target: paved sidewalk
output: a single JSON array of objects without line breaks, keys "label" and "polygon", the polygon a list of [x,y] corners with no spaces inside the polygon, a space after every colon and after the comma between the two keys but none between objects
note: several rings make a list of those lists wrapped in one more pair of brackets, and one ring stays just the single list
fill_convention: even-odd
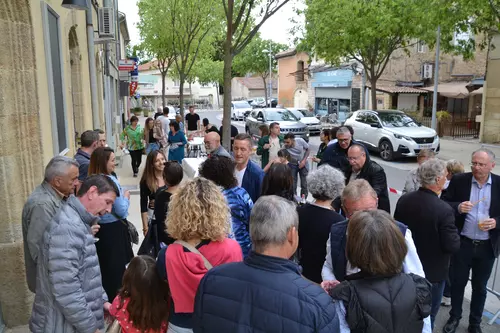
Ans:
[{"label": "paved sidewalk", "polygon": [[461,140],[445,139],[441,138],[441,148],[438,157],[445,160],[456,159],[463,163],[466,171],[470,171],[470,166],[471,156],[474,151],[482,147],[489,149],[496,155],[497,164],[493,170],[493,173],[500,174],[500,145],[481,144],[478,140]]}]

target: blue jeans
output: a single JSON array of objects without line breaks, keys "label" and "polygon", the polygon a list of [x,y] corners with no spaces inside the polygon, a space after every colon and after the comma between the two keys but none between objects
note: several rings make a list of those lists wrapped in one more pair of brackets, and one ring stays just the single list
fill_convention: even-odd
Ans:
[{"label": "blue jeans", "polygon": [[431,291],[432,301],[430,318],[431,316],[431,324],[432,330],[434,327],[434,322],[438,312],[440,308],[441,302],[446,281],[440,281],[442,282],[432,283]]},{"label": "blue jeans", "polygon": [[155,142],[147,145],[146,150],[146,155],[150,155],[148,154],[152,152],[160,149],[160,147],[159,143]]},{"label": "blue jeans", "polygon": [[470,272],[472,269],[472,280],[471,278],[472,294],[470,307],[469,326],[479,326],[481,322],[485,302],[487,294],[486,286],[491,274],[495,259],[492,248],[491,241],[485,241],[474,244],[472,240],[462,236],[460,250],[453,257],[453,280],[451,284],[451,304],[450,317],[460,319],[462,315],[462,307],[465,288],[468,282]]},{"label": "blue jeans", "polygon": [[300,175],[301,187],[300,196],[304,195],[306,199],[308,195],[307,185],[307,181],[306,178],[308,174],[308,171],[307,166],[299,170],[299,166],[300,165],[296,164],[288,163],[289,167],[291,168],[294,184],[293,185],[294,193],[295,195],[297,191],[298,179]]}]

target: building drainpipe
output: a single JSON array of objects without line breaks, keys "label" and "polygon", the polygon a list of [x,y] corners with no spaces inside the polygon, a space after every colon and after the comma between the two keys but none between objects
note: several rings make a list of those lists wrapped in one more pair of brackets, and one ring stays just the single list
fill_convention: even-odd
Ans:
[{"label": "building drainpipe", "polygon": [[97,78],[95,58],[94,37],[94,29],[92,21],[93,20],[92,15],[93,5],[91,0],[87,0],[86,18],[87,32],[88,56],[89,68],[90,82],[91,96],[91,100],[93,123],[93,128],[97,129],[101,127],[99,113],[98,99],[97,92]]}]

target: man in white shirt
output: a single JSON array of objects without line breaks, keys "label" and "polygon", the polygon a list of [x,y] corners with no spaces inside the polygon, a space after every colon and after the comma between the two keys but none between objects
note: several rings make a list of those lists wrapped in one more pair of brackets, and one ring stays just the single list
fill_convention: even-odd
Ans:
[{"label": "man in white shirt", "polygon": [[166,137],[170,131],[170,120],[168,117],[169,113],[169,109],[168,107],[164,107],[163,110],[163,115],[158,117],[159,120],[161,121],[164,134],[165,134]]},{"label": "man in white shirt", "polygon": [[[321,272],[323,280],[322,286],[326,291],[345,279],[345,276],[359,272],[358,267],[352,267],[345,255],[346,241],[347,221],[332,225],[329,238],[326,245],[327,248],[325,262]],[[342,194],[342,208],[347,218],[351,217],[355,212],[363,210],[374,210],[378,208],[378,199],[375,191],[365,179],[358,179],[350,182],[345,188]],[[399,228],[404,234],[408,251],[403,264],[403,273],[411,273],[424,277],[426,277],[414,243],[411,232],[405,225],[397,222]],[[424,328],[423,332],[432,332],[430,320],[430,316],[424,319]]]}]

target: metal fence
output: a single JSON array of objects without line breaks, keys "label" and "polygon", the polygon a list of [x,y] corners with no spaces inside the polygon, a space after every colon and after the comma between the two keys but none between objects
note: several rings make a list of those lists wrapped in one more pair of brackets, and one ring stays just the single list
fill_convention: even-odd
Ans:
[{"label": "metal fence", "polygon": [[[499,263],[500,263],[499,259],[497,259],[492,271],[492,274],[488,283],[487,288],[488,292],[492,293],[494,295],[500,300],[500,278],[498,278],[500,273]],[[491,320],[487,323],[490,325],[494,325],[493,324],[496,320],[496,319],[500,317],[500,309],[498,309],[498,310]]]},{"label": "metal fence", "polygon": [[[454,138],[478,138],[480,129],[480,123],[475,121],[475,117],[467,118],[453,117],[450,119],[444,119],[438,122],[438,134],[440,137],[447,136]],[[425,127],[431,127],[432,117],[419,117],[415,119]]]}]

